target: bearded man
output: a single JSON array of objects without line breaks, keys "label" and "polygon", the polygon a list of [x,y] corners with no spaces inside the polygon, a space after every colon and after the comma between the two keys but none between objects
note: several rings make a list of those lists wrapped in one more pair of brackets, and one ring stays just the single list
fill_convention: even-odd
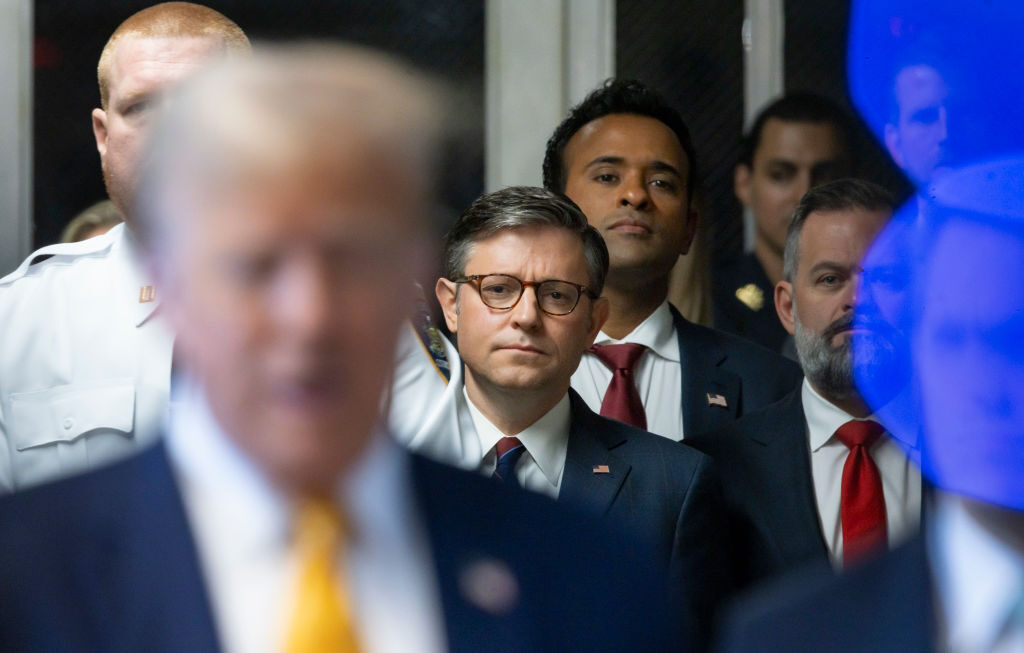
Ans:
[{"label": "bearded man", "polygon": [[732,559],[746,561],[739,573],[742,586],[815,561],[842,568],[902,541],[916,532],[920,520],[921,490],[920,473],[872,413],[854,384],[852,337],[857,332],[859,374],[882,376],[899,368],[900,336],[882,317],[862,310],[859,294],[876,290],[876,280],[864,280],[862,261],[873,241],[892,216],[892,199],[883,188],[862,180],[842,179],[814,188],[802,198],[789,225],[784,256],[784,278],[775,288],[775,304],[784,327],[794,338],[805,377],[803,385],[774,405],[744,417],[728,429],[693,439],[692,445],[710,454],[719,463],[726,491],[734,546],[742,549]]}]

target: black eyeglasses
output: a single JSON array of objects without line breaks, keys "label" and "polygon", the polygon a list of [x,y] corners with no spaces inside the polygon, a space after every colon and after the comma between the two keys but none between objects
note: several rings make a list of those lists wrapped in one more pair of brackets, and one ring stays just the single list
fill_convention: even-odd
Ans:
[{"label": "black eyeglasses", "polygon": [[553,316],[566,315],[574,311],[583,293],[594,299],[597,297],[584,286],[561,280],[550,280],[526,282],[510,275],[498,274],[464,276],[453,281],[457,283],[469,283],[475,286],[484,304],[492,309],[509,310],[516,306],[523,295],[525,287],[534,287],[540,311]]}]

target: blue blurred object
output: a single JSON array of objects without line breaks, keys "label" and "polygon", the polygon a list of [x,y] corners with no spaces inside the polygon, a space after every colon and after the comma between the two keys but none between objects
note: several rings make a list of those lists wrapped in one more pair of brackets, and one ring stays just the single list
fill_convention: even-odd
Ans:
[{"label": "blue blurred object", "polygon": [[921,462],[922,472],[940,488],[1013,509],[1024,510],[1024,157],[975,164],[950,172],[935,183],[927,218],[923,220],[913,211],[902,211],[872,247],[865,260],[855,322],[882,319],[899,333],[903,349],[898,368],[879,376],[858,356],[859,340],[870,336],[854,331],[855,380],[862,394],[889,429],[903,440],[919,444],[910,454]]}]

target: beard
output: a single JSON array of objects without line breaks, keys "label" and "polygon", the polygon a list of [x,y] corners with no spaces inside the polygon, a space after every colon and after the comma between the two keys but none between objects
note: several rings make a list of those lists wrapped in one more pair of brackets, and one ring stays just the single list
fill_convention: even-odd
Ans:
[{"label": "beard", "polygon": [[[902,377],[899,350],[893,328],[886,324],[870,321],[847,314],[828,325],[821,334],[805,329],[794,311],[795,332],[794,336],[797,354],[805,375],[815,388],[824,396],[831,399],[843,401],[853,398],[861,398],[855,378],[861,382],[873,388],[878,386],[880,381]],[[834,346],[830,344],[836,336],[851,329],[855,322],[857,327],[866,330],[842,340],[840,344]]]}]

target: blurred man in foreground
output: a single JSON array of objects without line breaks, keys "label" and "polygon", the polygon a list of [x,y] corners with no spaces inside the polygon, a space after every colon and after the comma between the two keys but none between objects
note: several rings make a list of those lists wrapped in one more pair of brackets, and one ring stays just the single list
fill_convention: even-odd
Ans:
[{"label": "blurred man in foreground", "polygon": [[204,72],[185,88],[153,131],[136,205],[137,232],[165,298],[163,308],[176,333],[183,378],[166,441],[109,468],[13,495],[0,508],[0,648],[6,650],[297,651],[664,650],[658,596],[646,593],[657,584],[637,554],[536,496],[507,492],[490,481],[405,455],[378,428],[397,335],[408,306],[399,297],[419,264],[428,207],[438,104],[422,79],[381,56],[327,45],[262,52]]},{"label": "blurred man in foreground", "polygon": [[117,28],[103,49],[98,68],[101,107],[93,110],[92,123],[109,197],[127,223],[87,242],[48,246],[32,254],[19,268],[0,280],[0,493],[13,491],[128,455],[153,442],[161,428],[168,400],[171,370],[172,338],[158,310],[163,292],[139,261],[134,215],[129,201],[137,183],[139,151],[164,93],[209,59],[247,54],[251,46],[241,29],[222,14],[200,5],[171,1],[135,13]]}]

